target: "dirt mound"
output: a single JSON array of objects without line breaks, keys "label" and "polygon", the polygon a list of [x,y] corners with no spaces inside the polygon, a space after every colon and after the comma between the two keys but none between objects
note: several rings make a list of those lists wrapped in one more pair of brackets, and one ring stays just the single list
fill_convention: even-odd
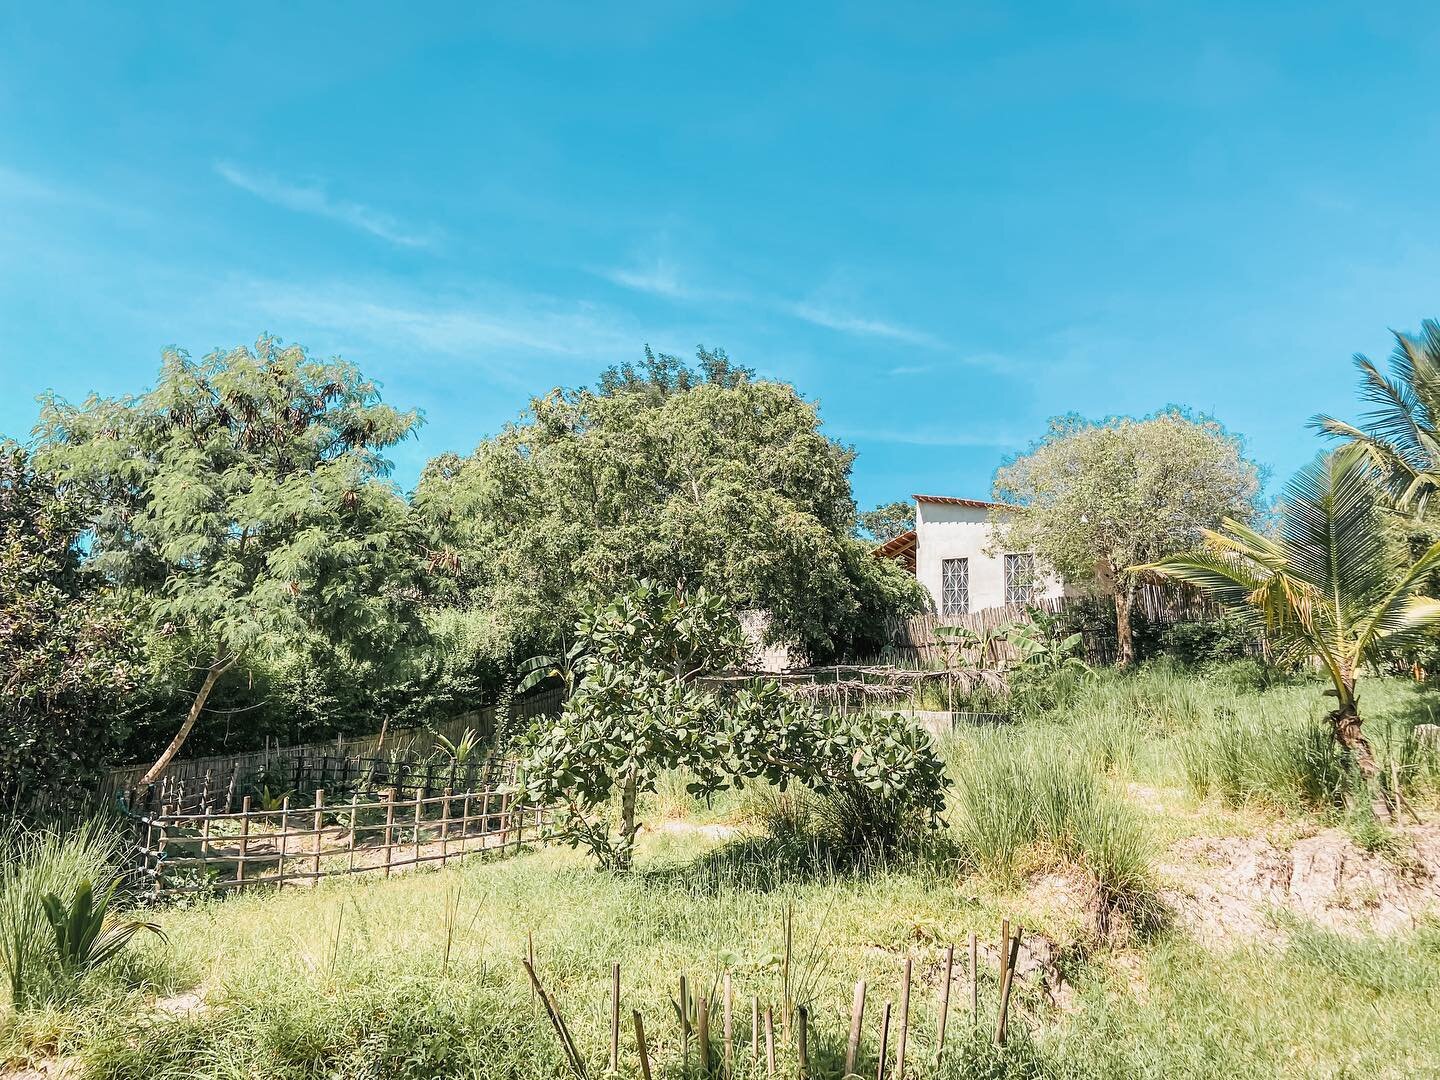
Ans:
[{"label": "dirt mound", "polygon": [[1162,894],[1180,924],[1203,940],[1218,943],[1237,936],[1248,936],[1273,928],[1275,912],[1288,912],[1342,932],[1393,932],[1409,928],[1440,907],[1440,825],[1429,824],[1396,830],[1396,843],[1382,852],[1363,851],[1345,833],[1332,829],[1298,841],[1287,850],[1262,837],[1201,837],[1184,840],[1170,849],[1158,868],[1165,885]]}]

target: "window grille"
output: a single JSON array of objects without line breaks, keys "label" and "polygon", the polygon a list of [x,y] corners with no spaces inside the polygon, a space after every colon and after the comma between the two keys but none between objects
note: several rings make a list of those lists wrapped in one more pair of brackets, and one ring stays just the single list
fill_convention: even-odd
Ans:
[{"label": "window grille", "polygon": [[964,614],[969,611],[968,558],[942,560],[942,583],[941,614],[945,616]]},{"label": "window grille", "polygon": [[1004,555],[1005,587],[1005,603],[1012,605],[1021,605],[1030,603],[1033,599],[1035,582],[1034,556],[1031,552]]}]

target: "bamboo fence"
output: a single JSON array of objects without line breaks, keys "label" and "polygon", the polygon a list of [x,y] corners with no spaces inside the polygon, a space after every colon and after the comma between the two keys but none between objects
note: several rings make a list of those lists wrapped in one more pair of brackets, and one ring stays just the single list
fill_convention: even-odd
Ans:
[{"label": "bamboo fence", "polygon": [[500,858],[543,843],[549,835],[551,816],[546,809],[519,804],[512,786],[498,785],[460,793],[446,787],[440,794],[400,798],[392,788],[377,795],[328,802],[324,789],[317,790],[310,805],[296,805],[287,797],[278,808],[257,808],[251,796],[244,796],[239,811],[177,811],[168,806],[131,816],[137,837],[134,854],[138,869],[155,897],[201,892],[312,885],[327,877],[369,873],[384,874],[428,864],[440,865],[477,854]]}]

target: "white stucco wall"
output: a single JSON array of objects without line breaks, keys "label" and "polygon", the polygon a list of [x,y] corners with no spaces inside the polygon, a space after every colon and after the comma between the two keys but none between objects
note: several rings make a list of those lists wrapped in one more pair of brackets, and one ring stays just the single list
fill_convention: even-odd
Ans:
[{"label": "white stucco wall", "polygon": [[[935,612],[941,613],[942,561],[954,558],[968,558],[970,612],[1005,604],[1004,551],[986,554],[991,542],[990,509],[920,501],[916,512],[916,577],[931,595]],[[1063,585],[1056,576],[1037,563],[1038,580],[1035,595],[1036,599],[1058,597],[1063,591]]]}]

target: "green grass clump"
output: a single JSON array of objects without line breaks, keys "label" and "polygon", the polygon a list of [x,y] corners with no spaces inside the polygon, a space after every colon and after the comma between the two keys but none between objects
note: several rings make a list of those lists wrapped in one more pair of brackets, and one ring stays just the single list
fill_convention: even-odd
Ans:
[{"label": "green grass clump", "polygon": [[950,764],[954,787],[947,810],[952,836],[965,860],[973,869],[1014,883],[1023,872],[1066,865],[1076,866],[1093,878],[1106,902],[1138,903],[1151,893],[1150,844],[1138,817],[1116,792],[1110,789],[1085,758],[1073,754],[1065,740],[1055,735],[1039,736],[1022,731],[1001,731],[950,744]]},{"label": "green grass clump", "polygon": [[121,835],[107,822],[91,821],[72,830],[28,829],[14,823],[0,833],[0,963],[7,977],[12,1008],[20,1009],[40,1004],[68,989],[57,968],[53,937],[41,900],[48,892],[68,900],[82,881],[90,881],[98,893],[108,889],[120,876]]}]

